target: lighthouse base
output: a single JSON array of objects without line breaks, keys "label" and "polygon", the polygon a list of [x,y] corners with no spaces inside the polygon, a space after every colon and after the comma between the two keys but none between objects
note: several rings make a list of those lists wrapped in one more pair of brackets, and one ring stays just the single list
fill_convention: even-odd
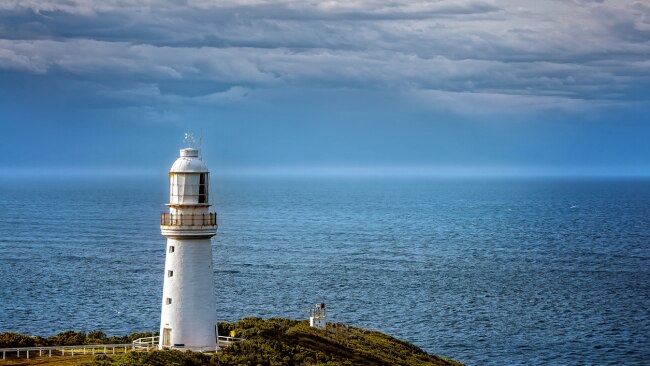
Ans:
[{"label": "lighthouse base", "polygon": [[166,254],[161,315],[159,348],[170,348],[207,351],[216,349],[218,336],[217,327],[215,293],[213,273],[211,239],[182,239],[168,238]]}]

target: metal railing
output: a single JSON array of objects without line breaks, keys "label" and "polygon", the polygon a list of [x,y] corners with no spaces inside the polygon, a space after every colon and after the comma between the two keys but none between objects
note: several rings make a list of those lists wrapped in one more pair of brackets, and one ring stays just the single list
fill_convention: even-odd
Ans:
[{"label": "metal railing", "polygon": [[158,347],[159,340],[160,336],[154,336],[150,337],[146,337],[137,339],[132,342],[132,349],[135,350],[140,350],[144,349],[148,351],[151,349],[154,349]]},{"label": "metal railing", "polygon": [[[195,347],[187,347],[165,346],[162,347],[168,349],[172,349],[189,350],[199,352],[211,352],[218,351],[221,347],[225,347],[237,342],[244,341],[244,338],[239,338],[222,336],[218,336],[217,341],[217,347]],[[133,340],[132,349],[135,350],[144,350],[148,351],[151,349],[155,349],[158,347],[160,336],[154,336],[152,337],[148,337],[140,338],[134,341]]]},{"label": "metal railing", "polygon": [[30,358],[30,354],[34,355],[37,351],[39,356],[43,356],[43,352],[47,352],[47,356],[52,357],[54,352],[54,356],[62,356],[69,355],[74,356],[76,352],[77,355],[96,354],[97,350],[104,354],[112,352],[114,355],[118,351],[122,351],[123,348],[124,352],[133,345],[129,344],[102,344],[100,345],[83,345],[61,346],[28,347],[1,348],[0,351],[2,354],[2,360],[6,360],[7,354],[15,354],[16,358],[20,358],[23,353],[28,360]]},{"label": "metal railing", "polygon": [[213,212],[209,213],[201,214],[175,214],[162,212],[161,215],[161,225],[164,226],[217,226],[217,214]]},{"label": "metal railing", "polygon": [[222,336],[218,336],[218,347],[225,347],[237,342],[243,341],[246,339],[242,338],[239,338]]},{"label": "metal railing", "polygon": [[[21,358],[22,354],[26,359],[30,359],[30,354],[33,358],[38,351],[38,356],[44,356],[44,352],[47,357],[58,356],[70,356],[102,353],[105,354],[111,353],[113,354],[122,352],[126,353],[129,348],[135,351],[142,350],[149,351],[158,347],[159,340],[159,336],[147,337],[137,339],[130,344],[100,344],[61,346],[23,347],[0,348],[0,353],[2,353],[2,360],[6,360],[8,355],[15,354],[16,358]],[[197,348],[168,346],[163,348],[188,350],[202,352],[213,352],[218,351],[221,347],[225,347],[237,342],[244,341],[245,339],[232,337],[218,336],[216,349],[213,347],[205,347]]]}]

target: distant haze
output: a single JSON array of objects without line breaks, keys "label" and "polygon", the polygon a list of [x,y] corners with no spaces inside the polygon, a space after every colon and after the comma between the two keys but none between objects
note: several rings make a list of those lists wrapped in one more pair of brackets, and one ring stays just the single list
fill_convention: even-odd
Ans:
[{"label": "distant haze", "polygon": [[232,175],[388,176],[650,176],[650,6],[640,1],[354,1],[131,1],[127,0],[17,1],[0,1],[0,175],[147,175],[166,170],[177,155],[186,130],[202,137],[205,158],[214,171]]}]

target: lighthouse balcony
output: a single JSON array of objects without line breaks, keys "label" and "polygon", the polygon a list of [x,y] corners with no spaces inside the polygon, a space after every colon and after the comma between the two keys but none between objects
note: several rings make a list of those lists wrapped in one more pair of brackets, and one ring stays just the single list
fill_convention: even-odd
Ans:
[{"label": "lighthouse balcony", "polygon": [[161,226],[217,226],[217,214],[213,212],[209,213],[197,214],[175,214],[163,212],[161,215]]},{"label": "lighthouse balcony", "polygon": [[163,235],[170,236],[212,236],[216,234],[217,226],[217,214],[213,212],[212,213],[192,214],[175,214],[163,212],[161,215],[161,230]]}]

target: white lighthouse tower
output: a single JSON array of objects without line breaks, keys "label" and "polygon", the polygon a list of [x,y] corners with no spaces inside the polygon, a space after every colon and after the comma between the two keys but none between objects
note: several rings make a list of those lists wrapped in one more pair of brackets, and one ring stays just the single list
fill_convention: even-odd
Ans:
[{"label": "white lighthouse tower", "polygon": [[171,167],[169,175],[170,191],[169,211],[161,214],[161,232],[167,239],[160,330],[159,348],[175,348],[189,350],[215,350],[217,345],[216,308],[213,273],[211,238],[216,235],[217,219],[215,212],[210,212],[209,187],[209,172],[199,155],[199,149],[188,147],[180,150],[180,156]]}]

